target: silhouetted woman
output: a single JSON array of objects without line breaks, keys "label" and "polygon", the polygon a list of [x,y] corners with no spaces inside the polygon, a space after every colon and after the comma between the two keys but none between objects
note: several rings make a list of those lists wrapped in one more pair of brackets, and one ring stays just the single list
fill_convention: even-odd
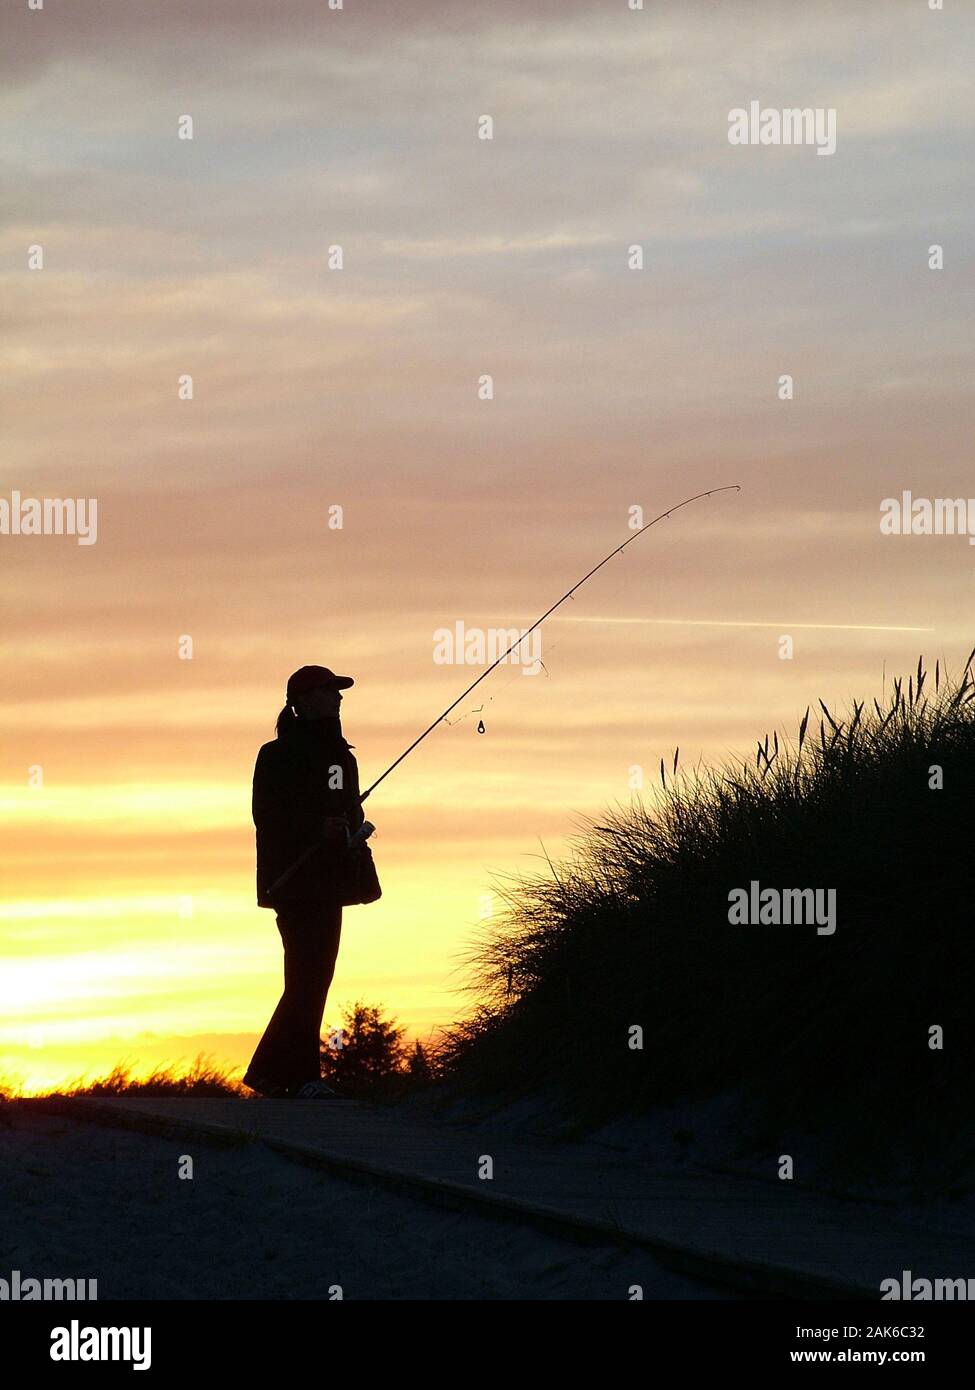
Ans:
[{"label": "silhouetted woman", "polygon": [[[253,808],[257,845],[257,904],[275,910],[284,949],[284,991],[243,1079],[246,1085],[268,1097],[325,1098],[335,1094],[321,1080],[320,1033],[327,992],[333,976],[341,932],[342,908],[336,867],[348,833],[362,824],[357,764],[340,726],[341,691],[353,685],[351,677],[336,676],[325,667],[307,666],[295,672],[288,681],[285,707],[277,720],[277,738],[260,748],[254,772]],[[288,878],[278,882],[311,845],[321,847]]]}]

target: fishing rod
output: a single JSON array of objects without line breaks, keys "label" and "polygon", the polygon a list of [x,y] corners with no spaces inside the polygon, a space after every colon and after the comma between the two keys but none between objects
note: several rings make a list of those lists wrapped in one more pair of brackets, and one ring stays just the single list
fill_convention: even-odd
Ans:
[{"label": "fishing rod", "polygon": [[361,805],[395,768],[483,681],[536,629],[586,582],[614,557],[659,522],[694,502],[721,492],[730,490],[741,491],[739,484],[714,488],[688,498],[655,517],[634,533],[627,541],[616,547],[593,567],[549,608],[456,699],[409,746],[360,796]]},{"label": "fishing rod", "polygon": [[[687,506],[697,501],[725,491],[741,491],[740,485],[735,484],[713,488],[685,499],[652,519],[620,545],[615,547],[555,602],[456,698],[358,798],[361,805],[371,794],[437,726],[489,676],[509,655],[586,582],[613,558],[655,525]],[[316,853],[320,846],[316,844],[307,848],[279,877],[268,891],[269,899],[281,887]],[[364,821],[354,834],[347,835],[349,848],[364,843],[376,829],[370,821]]]}]

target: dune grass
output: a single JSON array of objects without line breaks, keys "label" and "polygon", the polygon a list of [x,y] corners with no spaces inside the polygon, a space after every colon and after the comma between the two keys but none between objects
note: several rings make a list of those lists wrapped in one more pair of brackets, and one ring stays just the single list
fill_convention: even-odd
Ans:
[{"label": "dune grass", "polygon": [[[501,886],[507,910],[476,939],[470,961],[475,1008],[440,1043],[438,1066],[470,1091],[512,1094],[557,1082],[580,1110],[594,1119],[737,1090],[756,1104],[756,1137],[772,1145],[788,1127],[832,1135],[845,1153],[875,1164],[902,1153],[915,1164],[958,1156],[969,1122],[972,1033],[975,738],[975,688],[970,658],[960,678],[946,681],[939,665],[895,681],[887,701],[857,702],[845,714],[806,710],[794,742],[764,734],[749,763],[682,771],[678,754],[660,767],[660,788],[652,805],[642,800],[588,823],[569,862]],[[837,930],[829,937],[808,926],[730,925],[728,892],[754,880],[763,886],[836,889]],[[928,1046],[934,1025],[944,1029],[943,1049]],[[634,1024],[643,1030],[643,1049],[630,1047]]]},{"label": "dune grass", "polygon": [[109,1097],[126,1095],[135,1096],[235,1096],[251,1094],[240,1083],[201,1053],[188,1068],[180,1069],[176,1064],[158,1067],[144,1077],[135,1077],[129,1063],[119,1063],[105,1076],[92,1081],[81,1079],[58,1086],[42,1093],[45,1097]]}]

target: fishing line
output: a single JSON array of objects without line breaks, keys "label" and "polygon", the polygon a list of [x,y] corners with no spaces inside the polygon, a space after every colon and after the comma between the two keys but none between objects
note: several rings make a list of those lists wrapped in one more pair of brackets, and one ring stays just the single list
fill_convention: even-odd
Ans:
[{"label": "fishing line", "polygon": [[[506,678],[499,680],[496,692],[484,698],[483,702],[452,719],[447,718],[443,721],[447,727],[453,728],[477,716],[481,716],[478,725],[478,733],[486,733],[483,717],[488,705],[499,703],[517,678],[522,677],[524,668],[517,666],[517,658]],[[562,647],[567,647],[571,650],[583,647],[592,640],[583,630],[570,628],[554,641],[547,641],[545,647],[546,660],[539,659],[539,664],[546,679],[552,679],[553,670],[557,672],[552,660],[552,654]],[[630,587],[631,577],[629,569],[624,564],[619,578],[601,601],[610,607],[621,591]]]},{"label": "fishing line", "polygon": [[685,499],[652,519],[621,544],[615,547],[555,602],[456,698],[399,756],[360,796],[360,803],[364,802],[371,794],[409,754],[491,674],[534,631],[565,602],[573,597],[576,591],[612,559],[655,525],[692,503],[719,493],[732,490],[740,492],[740,485],[735,484],[713,488]]}]

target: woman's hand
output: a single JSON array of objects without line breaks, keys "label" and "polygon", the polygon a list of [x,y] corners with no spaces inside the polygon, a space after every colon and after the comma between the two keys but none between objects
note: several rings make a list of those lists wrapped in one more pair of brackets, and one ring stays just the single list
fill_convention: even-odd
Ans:
[{"label": "woman's hand", "polygon": [[323,834],[327,841],[347,840],[348,832],[347,822],[344,816],[324,817]]}]

